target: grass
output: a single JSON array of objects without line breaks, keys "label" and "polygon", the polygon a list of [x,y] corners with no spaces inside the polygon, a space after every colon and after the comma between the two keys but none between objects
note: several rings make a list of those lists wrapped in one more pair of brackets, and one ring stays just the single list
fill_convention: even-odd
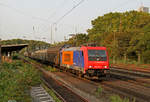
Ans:
[{"label": "grass", "polygon": [[101,93],[102,95],[103,89],[101,85],[100,85],[99,85],[96,91],[96,95],[99,96]]},{"label": "grass", "polygon": [[[118,64],[119,66],[119,64],[128,65],[134,65],[134,67],[143,68],[150,68],[150,65],[142,63],[143,62],[138,62],[134,60],[129,60],[129,58],[126,62],[125,64],[124,61],[125,60],[116,60],[114,64]],[[111,58],[110,60],[110,64],[113,64],[113,60]]]},{"label": "grass", "polygon": [[142,65],[141,68],[149,68],[150,66],[146,65]]},{"label": "grass", "polygon": [[31,102],[32,100],[30,96],[29,91],[31,86],[39,85],[41,83],[40,76],[39,72],[32,66],[29,64],[23,63],[22,61],[16,60],[11,63],[3,62],[0,66],[0,102],[7,102],[11,100],[16,100],[18,102]]},{"label": "grass", "polygon": [[[117,59],[116,61],[115,59],[115,64],[141,64],[136,61],[134,60],[127,59],[125,63],[123,59]],[[113,64],[113,59],[110,59],[110,63]]]},{"label": "grass", "polygon": [[[110,98],[111,102],[129,102],[131,101],[127,98],[123,99],[118,95],[114,95],[110,96]],[[135,100],[136,102],[135,97],[132,102],[135,102]]]},{"label": "grass", "polygon": [[57,72],[57,69],[50,66],[45,66],[44,69],[51,72]]},{"label": "grass", "polygon": [[[36,64],[40,64],[39,63],[29,58],[16,54],[12,57],[13,61],[12,63],[4,62],[1,64],[0,65],[0,102],[32,102],[32,100],[30,96],[30,92],[29,91],[32,85],[33,86],[39,85],[41,84],[41,80],[40,79],[41,73],[35,68],[30,64],[24,63],[23,61],[17,60],[20,57],[22,57],[31,62]],[[61,102],[57,97],[54,92],[50,89],[48,89],[45,85],[44,87],[53,98],[56,102]],[[56,68],[53,68],[49,66],[45,66],[45,69],[49,71],[54,72],[56,71]]]}]

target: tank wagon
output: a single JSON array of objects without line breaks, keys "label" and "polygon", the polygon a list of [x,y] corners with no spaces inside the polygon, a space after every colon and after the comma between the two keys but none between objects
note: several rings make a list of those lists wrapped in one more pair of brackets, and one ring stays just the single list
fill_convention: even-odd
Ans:
[{"label": "tank wagon", "polygon": [[54,47],[44,50],[37,51],[32,54],[31,57],[36,59],[50,63],[52,65],[59,66],[65,70],[68,70],[74,72],[72,73],[76,73],[81,76],[86,75],[90,77],[100,77],[109,75],[109,63],[108,54],[106,48],[107,47],[93,47],[89,46],[75,47],[68,47],[63,46],[59,47]]}]

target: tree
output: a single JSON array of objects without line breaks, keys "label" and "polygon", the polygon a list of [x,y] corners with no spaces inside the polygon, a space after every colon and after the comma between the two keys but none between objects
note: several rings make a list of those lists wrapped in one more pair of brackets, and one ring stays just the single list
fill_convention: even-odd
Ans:
[{"label": "tree", "polygon": [[78,34],[77,34],[71,38],[70,37],[69,41],[66,43],[69,44],[76,46],[80,46],[88,42],[88,38],[89,39],[87,35],[82,33]]},{"label": "tree", "polygon": [[94,20],[91,21],[92,25],[92,28],[87,30],[89,39],[89,43],[90,42],[94,41],[100,45],[106,46],[109,50],[110,56],[115,56],[118,58],[122,58],[122,57],[126,58],[128,55],[128,58],[141,60],[141,56],[142,57],[144,57],[142,59],[145,60],[144,55],[145,57],[145,53],[148,53],[147,50],[150,50],[150,27],[150,14],[148,13],[133,11],[129,11],[131,12],[117,13],[119,12],[105,14],[104,16],[100,16]]}]

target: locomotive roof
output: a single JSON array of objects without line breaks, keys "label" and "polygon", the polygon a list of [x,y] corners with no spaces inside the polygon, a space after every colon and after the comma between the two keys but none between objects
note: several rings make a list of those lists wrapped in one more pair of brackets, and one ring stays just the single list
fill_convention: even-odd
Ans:
[{"label": "locomotive roof", "polygon": [[68,47],[70,48],[65,48],[62,50],[67,51],[71,51],[80,50],[81,47]]},{"label": "locomotive roof", "polygon": [[100,46],[92,47],[94,46],[81,46],[87,49],[101,49],[106,50],[106,47]]},{"label": "locomotive roof", "polygon": [[[63,51],[77,51],[78,49],[78,51],[82,48],[80,47],[71,47],[67,48],[64,48]],[[86,48],[89,49],[101,49],[106,50],[106,47],[97,47],[85,46],[81,46]]]}]

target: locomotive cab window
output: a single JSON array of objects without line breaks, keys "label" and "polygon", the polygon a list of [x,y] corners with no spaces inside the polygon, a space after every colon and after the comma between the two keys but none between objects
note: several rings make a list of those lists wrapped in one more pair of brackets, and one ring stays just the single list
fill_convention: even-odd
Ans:
[{"label": "locomotive cab window", "polygon": [[82,52],[82,56],[84,56],[83,51]]},{"label": "locomotive cab window", "polygon": [[88,60],[91,61],[107,61],[107,57],[106,52],[105,50],[88,50]]}]

